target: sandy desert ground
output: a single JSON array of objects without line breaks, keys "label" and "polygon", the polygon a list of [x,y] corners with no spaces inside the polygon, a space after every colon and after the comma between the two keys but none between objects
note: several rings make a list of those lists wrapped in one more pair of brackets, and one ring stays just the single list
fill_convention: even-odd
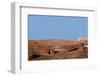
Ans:
[{"label": "sandy desert ground", "polygon": [[63,59],[78,59],[83,58],[81,59],[85,58],[88,58],[88,40],[72,40],[74,41],[70,40],[58,40],[56,39],[52,40],[48,39],[50,40],[29,40],[28,43],[28,59],[29,61],[36,60],[48,60]]}]

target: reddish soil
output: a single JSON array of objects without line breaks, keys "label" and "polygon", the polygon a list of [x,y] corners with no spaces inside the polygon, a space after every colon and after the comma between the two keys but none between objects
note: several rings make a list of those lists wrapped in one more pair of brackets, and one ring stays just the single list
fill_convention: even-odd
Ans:
[{"label": "reddish soil", "polygon": [[88,49],[87,45],[88,41],[83,41],[77,40],[73,41],[67,40],[29,40],[28,45],[28,59],[29,61],[34,60],[47,60],[62,59],[72,59],[87,58],[88,56]]}]

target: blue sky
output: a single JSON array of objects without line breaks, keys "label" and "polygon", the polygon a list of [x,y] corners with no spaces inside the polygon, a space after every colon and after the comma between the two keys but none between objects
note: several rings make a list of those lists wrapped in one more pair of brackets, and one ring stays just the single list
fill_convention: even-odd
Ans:
[{"label": "blue sky", "polygon": [[51,16],[35,15],[29,15],[28,18],[28,22],[29,20],[28,25],[28,39],[34,40],[38,40],[43,39],[43,40],[46,39],[62,39],[69,40],[73,40],[77,39],[81,37],[87,37],[88,35],[88,17],[71,16]]}]

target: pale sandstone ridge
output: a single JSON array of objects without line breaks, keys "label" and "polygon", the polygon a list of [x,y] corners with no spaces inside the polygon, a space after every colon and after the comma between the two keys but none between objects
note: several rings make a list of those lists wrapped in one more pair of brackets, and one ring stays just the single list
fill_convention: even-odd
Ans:
[{"label": "pale sandstone ridge", "polygon": [[86,47],[88,47],[88,38],[86,37],[82,37],[78,39],[80,41],[85,44],[83,45]]}]

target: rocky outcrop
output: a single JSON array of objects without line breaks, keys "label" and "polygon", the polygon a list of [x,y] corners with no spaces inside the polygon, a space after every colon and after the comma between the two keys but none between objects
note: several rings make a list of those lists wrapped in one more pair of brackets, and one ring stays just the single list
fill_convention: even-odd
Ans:
[{"label": "rocky outcrop", "polygon": [[32,40],[30,41],[29,39],[28,48],[28,59],[31,60],[41,60],[56,59],[66,59],[81,58],[87,58],[88,56],[88,47],[84,47],[87,45],[88,41],[86,40],[77,40],[79,41],[75,40],[77,41],[62,40]]}]

